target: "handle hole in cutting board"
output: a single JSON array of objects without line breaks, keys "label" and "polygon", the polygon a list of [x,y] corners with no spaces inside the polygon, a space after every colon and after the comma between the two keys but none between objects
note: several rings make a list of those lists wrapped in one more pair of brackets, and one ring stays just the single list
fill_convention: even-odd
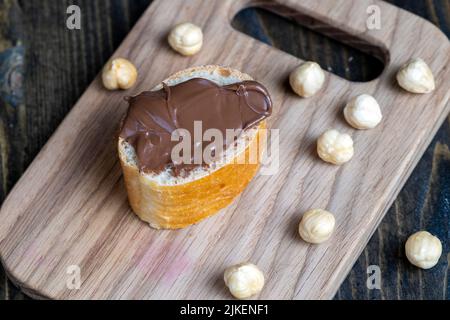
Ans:
[{"label": "handle hole in cutting board", "polygon": [[[341,77],[353,82],[366,82],[376,79],[383,71],[388,60],[388,54],[382,49],[362,40],[325,25],[311,18],[301,14],[281,5],[277,5],[266,9],[262,7],[249,7],[241,10],[234,17],[231,24],[233,28],[258,40],[304,60],[316,61],[325,69]],[[320,34],[312,29],[320,29]],[[324,34],[332,34],[333,38]]]}]

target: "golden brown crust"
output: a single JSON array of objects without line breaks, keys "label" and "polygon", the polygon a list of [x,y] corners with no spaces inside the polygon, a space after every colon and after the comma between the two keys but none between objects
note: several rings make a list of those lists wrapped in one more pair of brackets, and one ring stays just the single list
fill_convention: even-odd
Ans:
[{"label": "golden brown crust", "polygon": [[[232,161],[203,178],[187,183],[176,185],[160,185],[153,179],[148,179],[145,173],[140,173],[136,165],[127,162],[127,158],[123,145],[123,140],[119,139],[119,155],[130,204],[134,212],[144,221],[149,223],[151,227],[158,229],[180,229],[196,223],[216,213],[230,204],[235,198],[241,194],[256,174],[259,168],[259,164],[239,163]],[[262,121],[258,127],[257,133],[252,141],[247,146],[245,150],[245,159],[249,159],[250,150],[258,150],[259,161],[266,143],[266,135],[261,134],[266,127],[266,122]],[[236,76],[235,70],[220,67],[219,72]],[[181,75],[186,75],[186,70],[171,77],[175,78]],[[239,78],[250,78],[246,75],[239,74]],[[217,70],[217,66],[202,67]]]},{"label": "golden brown crust", "polygon": [[[233,163],[226,165],[204,178],[180,185],[162,186],[140,174],[137,167],[126,163],[124,155],[121,155],[121,163],[124,174],[124,178],[129,197],[130,204],[134,212],[144,221],[149,223],[155,229],[180,229],[196,223],[214,214],[231,203],[237,196],[241,194],[256,174],[259,168],[259,164],[241,164]],[[257,137],[246,148],[246,158],[248,158],[249,151],[265,136],[260,134],[266,123],[259,125]]]}]

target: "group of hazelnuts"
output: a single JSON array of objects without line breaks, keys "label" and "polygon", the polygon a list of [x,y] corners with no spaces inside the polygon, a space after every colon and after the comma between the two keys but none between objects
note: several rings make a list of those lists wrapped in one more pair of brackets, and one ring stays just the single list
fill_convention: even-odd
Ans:
[{"label": "group of hazelnuts", "polygon": [[[234,298],[243,299],[249,298],[261,292],[264,286],[264,275],[256,265],[249,263],[245,263],[229,267],[224,274],[224,281]],[[429,269],[436,265],[442,253],[442,244],[438,238],[425,231],[421,231],[410,236],[405,245],[406,256],[413,265],[423,269]],[[383,118],[380,106],[373,96],[366,94],[362,94],[350,100],[344,109],[344,116],[349,125],[356,129],[363,130],[372,129],[379,125]],[[326,131],[317,141],[317,152],[320,158],[326,162],[336,165],[341,165],[351,160],[354,154],[354,145],[351,136],[333,129]],[[304,214],[298,228],[299,234],[304,241],[313,244],[319,244],[329,240],[335,228],[335,218],[333,214],[321,209],[313,209]],[[400,70],[397,75],[398,84],[404,89],[412,93],[424,94],[432,92],[435,88],[434,77],[428,65],[420,58],[409,60]],[[295,93],[304,98],[312,97],[322,89],[326,79],[325,73],[316,62],[305,62],[295,69],[290,76],[290,85]],[[103,70],[102,78],[105,88],[109,90],[128,89],[134,85],[137,79],[138,73],[134,65],[126,59],[118,58],[108,62]],[[177,52],[186,56],[194,55],[201,50],[203,43],[203,34],[201,28],[191,23],[183,23],[174,27],[168,37],[168,43]]]}]

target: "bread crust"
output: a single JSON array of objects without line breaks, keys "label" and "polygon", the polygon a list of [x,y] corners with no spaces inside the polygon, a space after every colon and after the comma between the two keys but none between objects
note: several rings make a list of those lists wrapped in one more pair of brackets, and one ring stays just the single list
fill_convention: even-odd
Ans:
[{"label": "bread crust", "polygon": [[[258,149],[258,163],[237,163],[237,157],[243,156],[238,154],[234,159],[211,173],[199,179],[185,183],[172,185],[161,185],[154,179],[149,179],[148,174],[141,172],[135,164],[128,161],[124,146],[126,142],[120,138],[118,144],[119,156],[124,175],[124,179],[130,205],[137,216],[142,220],[150,224],[153,229],[179,229],[187,227],[211,216],[232,203],[234,199],[240,195],[257,173],[260,166],[260,162],[266,143],[266,134],[262,132],[266,127],[266,121],[262,121],[257,128],[257,132],[245,148],[245,159],[249,159],[250,152]],[[217,66],[203,66],[189,69],[179,72],[168,78],[164,82],[181,77],[187,77],[198,71],[217,72],[224,77],[233,77],[242,80],[251,80],[251,77],[236,70]]]}]

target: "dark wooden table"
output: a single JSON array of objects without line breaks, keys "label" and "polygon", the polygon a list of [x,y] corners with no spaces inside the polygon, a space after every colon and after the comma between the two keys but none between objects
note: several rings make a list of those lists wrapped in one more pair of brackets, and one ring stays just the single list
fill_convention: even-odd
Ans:
[{"label": "dark wooden table", "polygon": [[[3,200],[24,171],[104,64],[151,1],[147,0],[0,0],[0,196]],[[336,295],[336,299],[448,299],[449,285],[448,275],[450,236],[449,232],[450,196],[450,116],[438,133],[396,201]],[[234,27],[276,47],[305,59],[318,61],[324,68],[351,80],[366,81],[377,77],[384,65],[374,58],[296,25],[285,19],[257,9],[247,9],[238,14],[233,23]],[[443,243],[443,255],[438,265],[431,270],[424,271],[411,266],[405,258],[404,243],[409,235],[424,228],[439,237]],[[425,1],[389,0],[397,5],[429,20],[450,37],[450,0],[431,0]],[[24,295],[8,281],[3,271],[0,267],[0,299],[27,299]],[[66,25],[66,8],[74,3],[82,9],[82,30],[67,30]],[[367,288],[367,267],[375,264],[381,268],[381,290]]]}]

